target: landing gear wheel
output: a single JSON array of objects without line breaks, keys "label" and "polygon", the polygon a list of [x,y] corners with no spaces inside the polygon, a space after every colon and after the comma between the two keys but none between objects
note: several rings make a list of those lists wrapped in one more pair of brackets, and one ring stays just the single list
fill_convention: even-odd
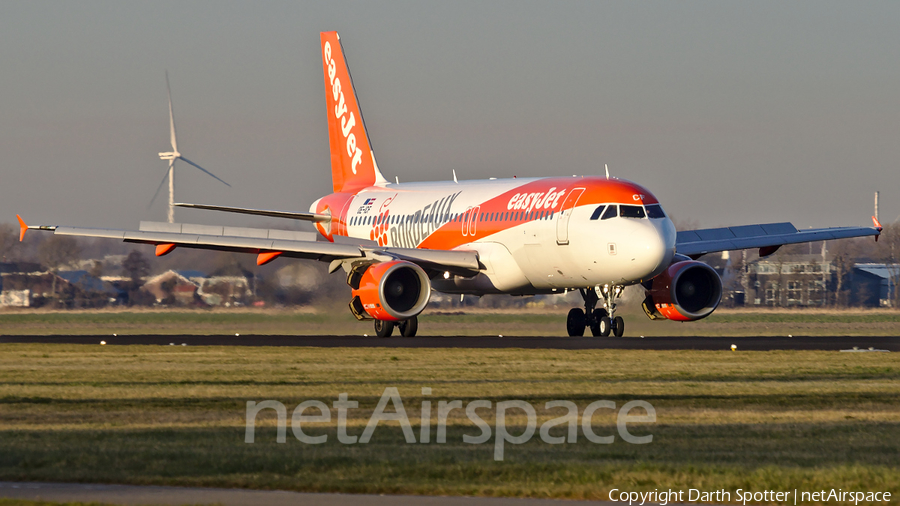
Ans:
[{"label": "landing gear wheel", "polygon": [[381,320],[376,319],[374,324],[376,335],[381,338],[390,337],[394,329],[394,322]]},{"label": "landing gear wheel", "polygon": [[597,308],[592,313],[592,317],[590,325],[591,334],[596,337],[602,335],[600,324],[601,319],[609,316],[606,310],[601,308]]},{"label": "landing gear wheel", "polygon": [[611,322],[609,316],[603,316],[599,321],[598,325],[599,335],[601,337],[608,337],[610,333],[611,327]]},{"label": "landing gear wheel", "polygon": [[398,324],[400,332],[403,337],[414,337],[417,332],[417,318],[418,317],[414,316],[407,320],[402,321]]},{"label": "landing gear wheel", "polygon": [[617,315],[613,321],[613,332],[615,337],[622,337],[624,333],[625,324],[623,318]]},{"label": "landing gear wheel", "polygon": [[573,308],[568,312],[566,325],[568,336],[583,336],[586,326],[586,319],[585,314],[580,308]]}]

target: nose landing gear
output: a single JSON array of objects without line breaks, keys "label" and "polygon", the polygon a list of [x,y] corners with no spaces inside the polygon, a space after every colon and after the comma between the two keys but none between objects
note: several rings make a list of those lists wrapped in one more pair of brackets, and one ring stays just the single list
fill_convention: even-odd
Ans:
[{"label": "nose landing gear", "polygon": [[[622,294],[624,287],[620,285],[603,285],[596,288],[579,289],[584,301],[584,310],[575,307],[569,311],[567,318],[567,332],[569,336],[583,336],[585,329],[590,328],[592,336],[607,337],[611,333],[618,338],[624,334],[624,320],[619,316],[615,316],[616,305],[615,300]],[[595,308],[601,296],[603,296],[605,308]]]}]

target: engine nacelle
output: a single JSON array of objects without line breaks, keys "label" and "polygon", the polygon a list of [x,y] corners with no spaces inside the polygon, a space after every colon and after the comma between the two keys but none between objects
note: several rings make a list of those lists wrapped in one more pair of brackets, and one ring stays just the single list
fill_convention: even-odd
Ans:
[{"label": "engine nacelle", "polygon": [[352,270],[347,281],[352,289],[353,298],[350,304],[351,311],[359,319],[372,318],[389,321],[399,321],[408,319],[421,313],[429,301],[431,290],[430,281],[423,269],[415,264],[405,261],[392,261],[373,264],[368,267]]},{"label": "engine nacelle", "polygon": [[643,304],[643,309],[651,319],[667,319],[679,321],[692,321],[701,319],[709,315],[716,309],[722,298],[722,282],[716,271],[706,264],[698,261],[685,260],[671,264],[664,272],[652,279],[648,295]]}]

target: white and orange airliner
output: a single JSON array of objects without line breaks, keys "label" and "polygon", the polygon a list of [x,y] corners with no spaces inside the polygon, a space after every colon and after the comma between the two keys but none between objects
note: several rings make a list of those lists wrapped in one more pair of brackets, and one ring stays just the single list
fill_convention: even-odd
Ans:
[{"label": "white and orange airliner", "polygon": [[873,217],[874,227],[851,227],[798,230],[789,223],[762,224],[677,232],[657,199],[646,187],[618,178],[587,176],[476,180],[393,184],[384,178],[377,165],[337,32],[322,32],[321,44],[331,155],[333,192],[312,203],[309,213],[262,210],[198,204],[175,204],[184,207],[311,221],[319,233],[168,223],[143,222],[137,231],[55,226],[28,227],[20,217],[21,239],[29,228],[52,231],[59,235],[108,238],[155,245],[157,255],[164,255],[179,247],[256,253],[259,266],[284,256],[330,262],[330,273],[343,268],[352,291],[350,310],[359,320],[373,319],[378,337],[390,336],[396,326],[404,337],[417,334],[417,317],[427,305],[432,290],[452,294],[547,294],[580,289],[585,307],[570,310],[566,325],[568,336],[582,336],[588,327],[594,336],[623,335],[625,322],[616,314],[616,301],[627,285],[642,284],[648,293],[642,307],[651,319],[698,320],[714,312],[722,297],[722,283],[715,270],[695,258],[717,251],[757,248],[764,257],[785,244],[879,235],[882,228]]}]

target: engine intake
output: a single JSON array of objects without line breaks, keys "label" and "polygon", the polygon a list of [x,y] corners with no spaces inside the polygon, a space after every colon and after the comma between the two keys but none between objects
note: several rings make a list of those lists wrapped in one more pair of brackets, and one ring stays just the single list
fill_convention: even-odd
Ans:
[{"label": "engine intake", "polygon": [[722,300],[722,283],[720,277],[710,266],[701,262],[687,260],[672,264],[661,274],[651,280],[648,295],[643,304],[643,309],[651,319],[667,319],[679,321],[692,321],[701,319],[711,314]]},{"label": "engine intake", "polygon": [[429,301],[431,289],[429,278],[419,266],[407,261],[392,261],[373,264],[367,267],[351,271],[347,281],[352,289],[353,298],[350,304],[351,311],[359,319],[371,318],[390,321],[399,321],[408,319],[421,313]]}]

